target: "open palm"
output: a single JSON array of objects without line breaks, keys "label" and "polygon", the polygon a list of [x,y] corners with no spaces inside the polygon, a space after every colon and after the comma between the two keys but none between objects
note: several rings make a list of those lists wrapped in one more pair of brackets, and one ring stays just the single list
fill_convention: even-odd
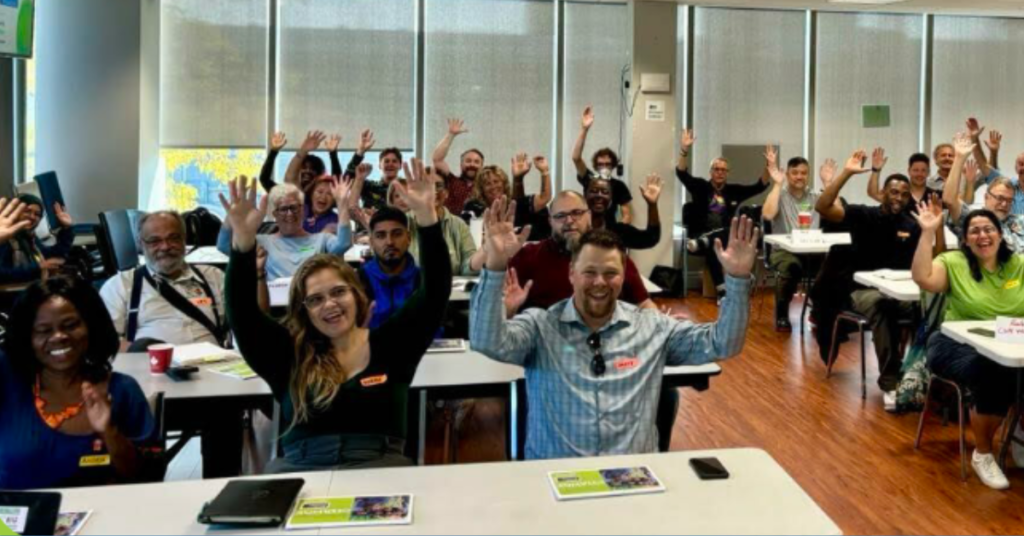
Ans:
[{"label": "open palm", "polygon": [[640,188],[641,194],[648,203],[653,204],[657,203],[658,200],[663,187],[663,179],[656,173],[651,173],[646,178],[645,183]]},{"label": "open palm", "polygon": [[932,232],[938,229],[942,224],[943,217],[942,208],[942,204],[939,200],[938,196],[933,194],[932,199],[924,198],[918,204],[918,209],[914,216],[922,230],[926,232]]},{"label": "open palm", "polygon": [[223,193],[219,194],[220,200],[225,212],[225,218],[233,232],[233,240],[237,248],[241,251],[249,251],[255,242],[255,238],[260,226],[266,217],[268,196],[264,196],[257,205],[257,181],[250,182],[246,176],[241,176],[234,181],[229,182],[229,189],[230,201],[224,197]]},{"label": "open palm", "polygon": [[29,220],[21,220],[21,216],[25,206],[20,200],[16,199],[9,200],[5,198],[0,198],[0,244],[9,240],[19,232],[29,226]]},{"label": "open palm", "polygon": [[394,188],[397,193],[406,203],[412,211],[418,214],[422,213],[433,212],[436,198],[436,183],[441,180],[433,170],[428,171],[421,159],[412,159],[412,166],[408,163],[403,163],[406,179],[406,185],[396,182]]},{"label": "open palm", "polygon": [[759,232],[750,219],[745,216],[739,219],[734,218],[732,221],[728,248],[723,250],[721,239],[716,239],[714,247],[717,256],[726,273],[734,277],[747,277],[751,274],[757,255]]},{"label": "open palm", "polygon": [[493,270],[504,270],[507,266],[509,260],[521,249],[526,237],[529,233],[529,226],[527,226],[517,235],[514,228],[515,201],[509,202],[502,196],[494,202],[490,208],[485,211],[484,218],[484,231],[486,235],[485,246],[487,254],[487,268]]}]

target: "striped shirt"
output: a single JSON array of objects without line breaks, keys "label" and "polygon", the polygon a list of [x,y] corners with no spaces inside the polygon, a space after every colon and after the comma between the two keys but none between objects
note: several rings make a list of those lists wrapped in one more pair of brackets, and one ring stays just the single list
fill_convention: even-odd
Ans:
[{"label": "striped shirt", "polygon": [[619,302],[609,322],[597,331],[600,337],[600,351],[606,363],[606,372],[598,377],[590,370],[594,354],[586,342],[592,332],[582,321],[570,297],[547,310],[531,309],[506,321],[503,300],[504,273],[485,270],[472,296],[470,311],[471,348],[495,360],[524,367],[529,404],[525,457],[533,459],[656,452],[658,436],[654,421],[665,366],[696,365],[737,355],[743,347],[748,318],[749,279],[726,278],[727,291],[717,323],[701,324],[679,321],[656,311]]}]

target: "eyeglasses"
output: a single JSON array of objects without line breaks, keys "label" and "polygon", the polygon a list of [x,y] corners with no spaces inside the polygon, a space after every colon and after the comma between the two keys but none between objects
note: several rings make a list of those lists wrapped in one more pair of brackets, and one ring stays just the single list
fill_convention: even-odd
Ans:
[{"label": "eyeglasses", "polygon": [[712,167],[712,172],[728,173],[729,172],[729,168],[717,167]]},{"label": "eyeglasses", "polygon": [[1010,204],[1014,201],[1014,197],[1009,197],[996,195],[986,191],[986,195],[994,199],[997,203],[1002,204]]},{"label": "eyeglasses", "polygon": [[288,205],[277,207],[274,212],[280,214],[286,215],[287,214],[292,214],[296,215],[300,213],[302,209],[302,205]]},{"label": "eyeglasses", "polygon": [[550,217],[555,221],[561,222],[565,221],[571,217],[575,221],[579,220],[582,217],[589,212],[589,209],[577,209],[567,212],[562,212],[554,214]]},{"label": "eyeglasses", "polygon": [[983,227],[975,227],[968,230],[968,236],[979,236],[983,234],[990,235],[997,234],[998,230],[993,226],[987,226]]},{"label": "eyeglasses", "polygon": [[308,310],[316,310],[324,306],[328,300],[339,303],[347,297],[351,291],[351,287],[344,285],[340,285],[330,289],[326,293],[319,293],[308,296],[304,298],[303,303]]},{"label": "eyeglasses", "polygon": [[184,243],[184,238],[180,235],[175,234],[167,237],[153,237],[142,239],[142,243],[147,247],[155,247],[162,244],[166,244],[170,246],[180,245]]},{"label": "eyeglasses", "polygon": [[599,333],[596,332],[587,337],[586,343],[594,354],[590,366],[591,372],[598,377],[602,376],[606,371],[606,365],[605,360],[601,352],[601,341]]}]

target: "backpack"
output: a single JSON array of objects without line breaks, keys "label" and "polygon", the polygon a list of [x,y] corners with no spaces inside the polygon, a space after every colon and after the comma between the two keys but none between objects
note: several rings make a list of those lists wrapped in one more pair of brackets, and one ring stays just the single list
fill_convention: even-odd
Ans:
[{"label": "backpack", "polygon": [[221,219],[202,206],[193,210],[183,213],[182,217],[185,223],[186,231],[186,243],[194,247],[211,246],[215,246],[217,242],[217,238],[222,225]]}]

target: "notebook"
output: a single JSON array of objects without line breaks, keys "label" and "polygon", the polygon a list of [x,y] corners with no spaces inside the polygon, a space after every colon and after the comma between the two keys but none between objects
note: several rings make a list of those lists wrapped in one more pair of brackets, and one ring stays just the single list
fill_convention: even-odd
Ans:
[{"label": "notebook", "polygon": [[304,484],[304,479],[275,479],[271,480],[230,480],[213,501],[206,504],[198,517],[199,522],[205,524],[220,524],[262,526],[279,526],[287,518],[293,504]]},{"label": "notebook", "polygon": [[18,492],[0,491],[0,521],[4,526],[18,534],[53,534],[56,527],[61,501],[61,494],[53,492]]},{"label": "notebook", "polygon": [[60,229],[60,224],[53,209],[55,202],[66,208],[56,172],[50,171],[35,176],[34,180],[37,182],[40,195],[45,213],[47,217],[47,222],[50,229]]}]

